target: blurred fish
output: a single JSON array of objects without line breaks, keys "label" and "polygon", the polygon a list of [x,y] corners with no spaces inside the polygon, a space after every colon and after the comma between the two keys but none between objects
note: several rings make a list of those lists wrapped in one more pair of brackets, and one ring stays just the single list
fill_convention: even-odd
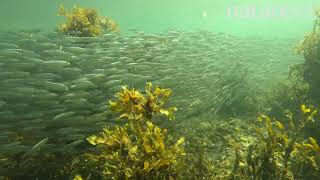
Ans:
[{"label": "blurred fish", "polygon": [[71,116],[77,113],[71,111],[70,112],[66,112],[58,115],[53,118],[53,120],[62,120]]},{"label": "blurred fish", "polygon": [[71,65],[70,64],[70,63],[66,61],[56,60],[51,60],[49,61],[45,61],[44,64],[45,66],[51,69],[56,68],[54,69],[61,68]]},{"label": "blurred fish", "polygon": [[77,140],[66,145],[70,147],[74,147],[84,143],[86,141],[84,140],[80,139],[82,140]]},{"label": "blurred fish", "polygon": [[47,137],[43,139],[32,147],[30,151],[33,151],[38,149],[45,145],[48,141],[48,137]]},{"label": "blurred fish", "polygon": [[[245,102],[243,94],[250,93],[253,88],[255,92],[264,92],[263,87],[269,87],[269,83],[275,81],[274,77],[285,78],[288,65],[293,63],[302,62],[302,58],[291,54],[291,46],[296,40],[281,39],[271,40],[262,38],[242,37],[237,37],[226,34],[203,31],[195,32],[172,31],[156,34],[151,34],[136,30],[129,35],[105,34],[99,37],[75,37],[63,36],[55,32],[47,33],[39,31],[22,33],[0,32],[0,37],[3,41],[0,45],[0,131],[0,139],[14,135],[17,127],[24,131],[29,132],[31,139],[45,138],[36,146],[46,147],[48,139],[57,138],[57,142],[63,142],[69,146],[76,146],[84,141],[80,134],[84,135],[100,130],[102,126],[109,126],[116,123],[112,121],[113,115],[108,106],[108,100],[114,99],[114,94],[120,90],[122,85],[126,85],[143,90],[147,80],[164,87],[173,89],[173,95],[168,103],[178,107],[177,120],[206,114],[212,116],[223,112],[225,106]],[[9,152],[15,148],[19,151],[29,149],[32,144],[22,146],[20,143],[4,142],[0,146],[1,152]]]},{"label": "blurred fish", "polygon": [[0,43],[0,49],[17,49],[20,47],[18,45],[9,43]]},{"label": "blurred fish", "polygon": [[40,150],[43,146],[45,146],[48,141],[49,138],[47,137],[43,139],[33,146],[31,146],[33,147],[22,156],[25,157],[26,157],[30,155],[36,151]]},{"label": "blurred fish", "polygon": [[56,83],[50,82],[46,81],[48,82],[43,82],[45,88],[50,91],[59,92],[65,92],[69,90],[69,88],[65,85],[60,83]]}]

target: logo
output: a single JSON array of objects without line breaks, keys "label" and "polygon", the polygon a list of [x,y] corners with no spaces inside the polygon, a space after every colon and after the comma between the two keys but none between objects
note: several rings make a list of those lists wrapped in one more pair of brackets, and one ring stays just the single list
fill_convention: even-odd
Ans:
[{"label": "logo", "polygon": [[299,6],[271,6],[267,7],[247,6],[234,6],[232,7],[228,7],[226,11],[226,14],[228,18],[242,19],[275,19],[273,18],[282,19],[314,19],[314,16],[315,8],[311,6],[307,6],[303,7]]}]

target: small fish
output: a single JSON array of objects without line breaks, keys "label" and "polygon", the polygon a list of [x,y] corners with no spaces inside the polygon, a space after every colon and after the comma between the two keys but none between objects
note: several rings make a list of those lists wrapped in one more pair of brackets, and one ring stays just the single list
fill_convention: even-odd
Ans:
[{"label": "small fish", "polygon": [[68,112],[65,112],[54,117],[53,120],[62,120],[71,116],[75,115],[76,113],[72,111]]},{"label": "small fish", "polygon": [[76,141],[75,141],[71,143],[67,144],[67,146],[71,147],[75,147],[79,145],[84,143],[86,141],[82,140],[78,140]]},{"label": "small fish", "polygon": [[47,67],[51,69],[56,68],[61,68],[65,67],[70,66],[70,62],[66,61],[58,60],[52,60],[48,61],[45,61],[43,64]]},{"label": "small fish", "polygon": [[34,151],[40,148],[48,142],[48,137],[47,137],[43,139],[32,147],[30,151]]},{"label": "small fish", "polygon": [[47,137],[43,139],[32,147],[32,148],[23,155],[24,158],[30,155],[36,151],[37,151],[43,146],[47,143],[48,139],[48,137]]},{"label": "small fish", "polygon": [[17,49],[20,47],[18,45],[9,43],[0,43],[0,49]]}]

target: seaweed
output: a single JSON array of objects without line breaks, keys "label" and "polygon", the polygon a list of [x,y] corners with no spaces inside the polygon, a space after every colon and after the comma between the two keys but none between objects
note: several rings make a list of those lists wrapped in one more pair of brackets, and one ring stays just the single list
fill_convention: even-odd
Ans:
[{"label": "seaweed", "polygon": [[[302,63],[291,66],[289,73],[288,80],[284,81],[277,85],[274,94],[276,94],[273,98],[269,98],[271,102],[272,109],[270,115],[280,117],[288,111],[295,111],[295,114],[298,114],[297,110],[300,104],[304,103],[311,104],[318,106],[320,105],[320,97],[319,93],[320,89],[320,76],[319,72],[320,64],[320,12],[319,8],[315,13],[315,20],[314,24],[313,29],[310,33],[306,34],[304,38],[295,46],[296,53],[304,57],[304,62]],[[320,126],[318,122],[318,126]]]},{"label": "seaweed", "polygon": [[207,150],[208,149],[207,145],[203,140],[199,139],[198,140],[200,141],[196,142],[192,141],[192,149],[190,146],[186,151],[186,157],[184,158],[183,165],[184,169],[182,173],[181,179],[185,178],[194,179],[210,179],[214,178],[216,171],[220,171],[216,169],[214,163]]},{"label": "seaweed", "polygon": [[296,175],[295,179],[317,179],[320,175],[320,151],[319,144],[316,139],[310,137],[309,136],[308,141],[297,143],[296,144],[295,143],[294,150],[291,155],[293,160],[292,159],[292,163],[294,163],[293,170],[294,171]]},{"label": "seaweed", "polygon": [[297,45],[295,49],[297,53],[303,55],[305,60],[303,64],[302,65],[303,76],[302,76],[305,82],[308,83],[309,88],[308,91],[308,95],[313,102],[312,103],[312,104],[319,105],[320,103],[319,99],[320,99],[319,93],[318,93],[320,89],[320,80],[319,75],[320,61],[319,62],[320,56],[320,16],[319,9],[317,9],[315,13],[316,18],[314,24],[313,31],[307,34],[301,42]]},{"label": "seaweed", "polygon": [[115,101],[109,101],[110,107],[114,112],[122,113],[119,118],[136,121],[145,120],[151,120],[154,114],[162,114],[170,120],[174,119],[174,113],[177,109],[176,107],[172,107],[164,108],[164,106],[173,92],[169,89],[162,89],[158,86],[152,87],[152,83],[147,83],[145,88],[146,96],[145,96],[139,91],[133,88],[129,89],[125,86],[123,86],[121,91],[116,94],[117,100]]},{"label": "seaweed", "polygon": [[78,171],[81,167],[78,167],[79,163],[77,163],[78,157],[80,157],[80,153],[75,151],[57,149],[50,147],[47,148],[44,148],[32,154],[18,153],[20,154],[9,155],[4,158],[0,159],[1,162],[0,167],[0,179],[4,178],[5,179],[36,179],[34,178],[43,179],[67,179],[72,177],[74,171]]},{"label": "seaweed", "polygon": [[84,37],[92,36],[96,36],[100,35],[104,32],[110,32],[119,33],[120,31],[116,23],[109,17],[100,16],[96,10],[91,8],[86,8],[76,7],[78,6],[73,7],[71,11],[69,12],[65,9],[63,5],[60,5],[58,12],[59,17],[60,16],[64,16],[66,18],[66,22],[58,26],[57,31],[68,35],[79,36],[86,36]]},{"label": "seaweed", "polygon": [[297,179],[310,178],[311,174],[313,178],[319,176],[319,172],[318,163],[320,166],[319,146],[315,138],[309,137],[310,143],[305,143],[306,139],[304,131],[307,125],[315,121],[315,118],[318,117],[318,110],[310,108],[303,104],[300,106],[301,116],[297,121],[291,113],[287,115],[289,122],[287,127],[281,122],[264,115],[258,116],[258,122],[261,123],[263,128],[257,128],[256,132],[258,136],[255,143],[252,143],[244,152],[240,152],[238,146],[234,145],[235,153],[234,169],[232,174],[231,179]]},{"label": "seaweed", "polygon": [[173,112],[177,109],[173,107],[165,108],[165,103],[171,94],[171,90],[167,89],[162,89],[157,86],[153,88],[152,84],[148,82],[145,89],[147,95],[143,95],[140,91],[123,87],[121,91],[116,95],[117,100],[109,102],[111,110],[120,113],[119,118],[127,122],[125,125],[106,128],[98,135],[93,135],[87,138],[88,142],[98,150],[94,153],[86,153],[84,156],[88,162],[92,162],[95,172],[91,172],[85,176],[88,178],[89,174],[98,173],[100,178],[121,179],[160,179],[177,178],[179,175],[179,167],[181,167],[183,158],[186,154],[183,146],[185,139],[181,136],[177,141],[173,141],[172,137],[167,134],[167,130],[159,127],[152,122],[153,115],[161,114],[170,119],[174,119]]},{"label": "seaweed", "polygon": [[264,115],[260,115],[258,119],[260,123],[264,123],[264,129],[258,128],[256,129],[258,136],[259,134],[258,142],[249,146],[247,152],[245,160],[240,162],[245,162],[245,164],[239,165],[240,159],[242,159],[239,152],[236,148],[236,159],[234,167],[233,179],[240,179],[248,177],[254,179],[285,179],[290,177],[288,169],[288,159],[286,158],[291,151],[290,146],[291,143],[288,136],[284,130],[284,126],[278,121],[272,123],[270,118]]}]

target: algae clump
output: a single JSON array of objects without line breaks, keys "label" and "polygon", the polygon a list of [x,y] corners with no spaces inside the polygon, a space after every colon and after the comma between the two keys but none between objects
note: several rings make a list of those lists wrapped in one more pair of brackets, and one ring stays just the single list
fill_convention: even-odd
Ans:
[{"label": "algae clump", "polygon": [[320,91],[320,76],[319,72],[320,64],[319,58],[320,60],[320,10],[318,9],[315,14],[316,16],[313,31],[305,36],[303,40],[297,45],[296,49],[297,53],[298,53],[304,56],[305,61],[302,65],[301,67],[303,72],[303,79],[308,83],[309,87],[308,94],[310,98],[314,101],[313,104],[319,105],[320,103],[319,99],[320,97],[318,92]]},{"label": "algae clump", "polygon": [[116,23],[109,17],[99,16],[98,12],[94,9],[90,8],[73,7],[71,11],[69,12],[65,9],[63,5],[60,5],[58,12],[59,17],[60,16],[64,16],[66,18],[66,22],[60,25],[57,29],[58,31],[68,35],[78,36],[82,36],[86,37],[95,36],[101,35],[104,32],[110,32],[119,33],[120,31]]},{"label": "algae clump", "polygon": [[91,136],[87,138],[88,142],[97,148],[96,153],[87,153],[84,158],[95,165],[92,165],[100,170],[99,175],[104,178],[121,179],[160,179],[177,178],[179,175],[179,168],[185,155],[184,146],[185,137],[180,137],[177,141],[173,141],[172,137],[167,134],[167,130],[159,127],[152,122],[154,115],[161,114],[170,119],[174,118],[173,113],[176,108],[172,107],[166,108],[164,106],[168,98],[171,94],[171,90],[167,89],[162,89],[157,86],[154,89],[151,83],[147,83],[145,90],[147,94],[143,95],[140,91],[123,87],[121,91],[116,95],[117,101],[109,101],[111,109],[120,114],[119,118],[127,120],[123,126],[116,126],[112,128],[105,128],[100,134]]},{"label": "algae clump", "polygon": [[301,115],[299,119],[295,119],[296,115],[288,114],[289,124],[286,126],[281,122],[264,115],[259,116],[258,119],[259,123],[262,123],[262,128],[257,128],[256,130],[257,136],[256,141],[249,146],[243,151],[236,149],[234,167],[231,179],[307,179],[319,177],[320,155],[320,150],[319,145],[316,139],[311,137],[308,138],[309,143],[306,143],[305,130],[308,124],[314,124],[315,118],[318,118],[318,110],[302,104],[300,108]]}]

